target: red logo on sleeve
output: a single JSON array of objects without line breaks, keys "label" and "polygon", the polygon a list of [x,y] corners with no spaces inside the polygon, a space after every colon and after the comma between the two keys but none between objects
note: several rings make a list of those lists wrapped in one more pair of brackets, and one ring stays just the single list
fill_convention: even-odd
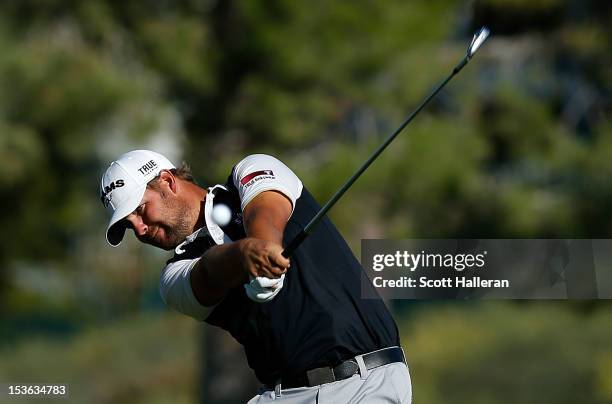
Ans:
[{"label": "red logo on sleeve", "polygon": [[273,174],[272,170],[261,170],[249,174],[244,177],[240,180],[241,185],[246,185],[250,181],[255,178],[261,176],[266,176],[269,178],[274,178],[274,174]]}]

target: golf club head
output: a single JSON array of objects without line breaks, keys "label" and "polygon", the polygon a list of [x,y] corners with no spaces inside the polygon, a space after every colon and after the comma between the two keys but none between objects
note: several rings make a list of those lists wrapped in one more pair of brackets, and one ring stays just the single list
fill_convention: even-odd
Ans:
[{"label": "golf club head", "polygon": [[475,33],[471,42],[467,50],[467,55],[468,59],[471,58],[488,37],[491,31],[486,27],[482,27],[480,30]]}]

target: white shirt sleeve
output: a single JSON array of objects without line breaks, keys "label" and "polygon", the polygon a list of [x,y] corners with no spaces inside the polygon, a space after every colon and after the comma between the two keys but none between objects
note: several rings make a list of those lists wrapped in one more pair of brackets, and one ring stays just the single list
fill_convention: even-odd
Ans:
[{"label": "white shirt sleeve", "polygon": [[200,304],[195,297],[191,286],[190,277],[191,271],[200,258],[194,259],[187,259],[174,262],[167,265],[161,273],[159,290],[162,298],[167,305],[173,309],[196,319],[202,321],[206,318],[213,307],[207,307]]},{"label": "white shirt sleeve", "polygon": [[295,206],[296,200],[300,197],[303,187],[302,183],[296,175],[287,166],[277,159],[271,156],[263,154],[256,154],[248,156],[239,162],[235,167],[233,171],[233,182],[239,192],[242,211],[259,193],[272,190],[280,192],[288,198],[292,204],[292,210]]}]

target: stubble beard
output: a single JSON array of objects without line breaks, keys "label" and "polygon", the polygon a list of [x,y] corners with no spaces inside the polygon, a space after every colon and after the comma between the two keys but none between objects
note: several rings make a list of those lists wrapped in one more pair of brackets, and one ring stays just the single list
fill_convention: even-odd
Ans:
[{"label": "stubble beard", "polygon": [[187,236],[193,233],[195,223],[196,219],[187,202],[181,199],[170,201],[166,194],[162,194],[162,199],[164,206],[164,210],[168,212],[165,220],[166,224],[162,226],[165,234],[165,239],[158,247],[168,250],[173,249],[185,240]]}]

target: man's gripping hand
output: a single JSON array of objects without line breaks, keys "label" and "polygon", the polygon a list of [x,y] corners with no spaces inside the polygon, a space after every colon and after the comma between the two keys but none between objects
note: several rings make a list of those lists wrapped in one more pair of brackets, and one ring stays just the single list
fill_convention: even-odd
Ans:
[{"label": "man's gripping hand", "polygon": [[270,278],[278,278],[288,270],[290,263],[289,259],[282,256],[283,247],[277,243],[261,239],[253,238],[247,238],[240,241],[241,263],[244,270],[251,278],[261,277]]},{"label": "man's gripping hand", "polygon": [[282,256],[282,247],[275,243],[259,239],[248,238],[243,240],[243,265],[246,269],[249,275],[249,282],[244,284],[245,291],[250,300],[260,303],[270,301],[279,293],[283,286],[286,271],[290,264],[288,259]]},{"label": "man's gripping hand", "polygon": [[262,277],[250,278],[250,282],[243,285],[244,286],[247,297],[255,302],[262,303],[272,300],[281,290],[284,284],[285,274],[284,274],[279,278],[270,278]]}]

